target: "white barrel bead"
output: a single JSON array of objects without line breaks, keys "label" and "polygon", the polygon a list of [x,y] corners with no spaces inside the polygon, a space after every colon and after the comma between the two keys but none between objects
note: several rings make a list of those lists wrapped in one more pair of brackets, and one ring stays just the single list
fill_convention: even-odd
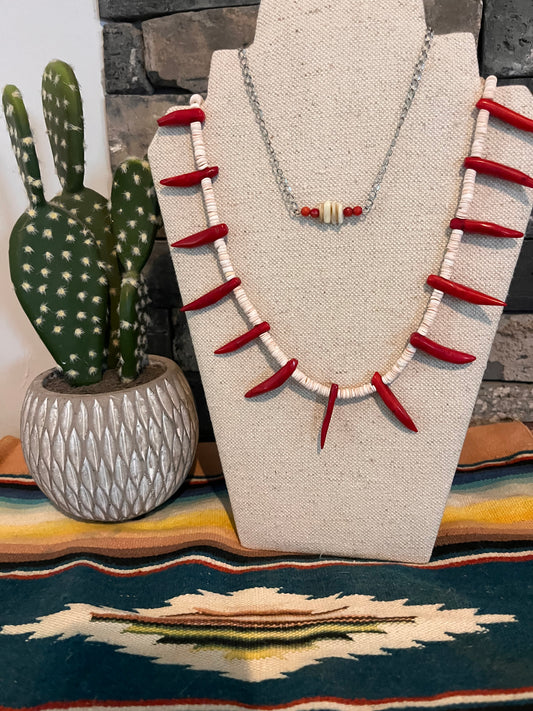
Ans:
[{"label": "white barrel bead", "polygon": [[319,219],[321,223],[340,225],[344,223],[344,207],[340,202],[334,201],[326,201],[318,205],[319,213]]}]

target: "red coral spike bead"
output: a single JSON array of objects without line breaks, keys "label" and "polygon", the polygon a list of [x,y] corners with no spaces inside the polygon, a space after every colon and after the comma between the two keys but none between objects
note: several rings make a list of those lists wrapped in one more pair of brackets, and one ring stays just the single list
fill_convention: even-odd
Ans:
[{"label": "red coral spike bead", "polygon": [[169,187],[189,187],[199,185],[206,177],[211,179],[217,176],[219,172],[219,168],[216,166],[212,166],[196,171],[160,180],[161,185]]},{"label": "red coral spike bead", "polygon": [[492,116],[517,128],[529,132],[533,132],[533,119],[526,117],[521,114],[514,111],[505,106],[494,101],[491,99],[483,98],[478,101],[477,106],[480,110],[488,110]]},{"label": "red coral spike bead", "polygon": [[526,174],[514,168],[492,161],[474,156],[466,157],[464,164],[466,168],[475,170],[480,173],[493,176],[504,180],[522,185],[526,187],[533,188],[533,178]]},{"label": "red coral spike bead", "polygon": [[230,293],[241,284],[241,280],[239,278],[235,277],[217,287],[190,303],[181,307],[180,311],[184,312],[198,310],[214,304],[216,303]]},{"label": "red coral spike bead", "polygon": [[309,207],[305,206],[304,208],[303,206],[300,212],[301,212],[302,217],[309,217],[311,213],[311,209]]},{"label": "red coral spike bead", "polygon": [[470,354],[446,347],[428,338],[415,331],[410,338],[410,342],[413,346],[438,359],[455,364],[463,364],[470,363],[476,360],[476,357]]},{"label": "red coral spike bead", "polygon": [[455,230],[459,230],[466,232],[505,238],[522,238],[524,233],[504,227],[495,223],[457,218],[453,218],[450,223],[450,227]]},{"label": "red coral spike bead", "polygon": [[380,374],[377,371],[372,378],[372,384],[384,403],[400,422],[406,426],[410,430],[417,433],[418,431],[412,419],[388,386],[384,383]]},{"label": "red coral spike bead", "polygon": [[335,403],[338,395],[339,386],[333,383],[331,386],[327,408],[323,422],[321,432],[321,449],[324,449],[325,444],[327,435],[331,421]]},{"label": "red coral spike bead", "polygon": [[185,109],[179,109],[169,113],[157,119],[158,126],[182,126],[189,125],[194,122],[205,122],[205,114],[203,110],[199,108],[189,108]]},{"label": "red coral spike bead", "polygon": [[205,245],[216,241],[223,238],[227,235],[229,230],[227,225],[222,223],[211,227],[182,239],[172,244],[171,246],[177,248],[193,248]]},{"label": "red coral spike bead", "polygon": [[270,326],[268,322],[262,322],[251,329],[251,330],[229,342],[223,346],[214,351],[215,354],[223,354],[232,353],[238,350],[257,338],[270,330]]},{"label": "red coral spike bead", "polygon": [[272,391],[280,387],[289,379],[296,369],[298,365],[298,361],[295,359],[291,359],[286,364],[270,377],[250,390],[245,395],[246,398],[252,398]]},{"label": "red coral spike bead", "polygon": [[482,305],[507,306],[506,303],[489,295],[483,293],[458,283],[436,275],[430,275],[427,280],[428,285],[433,288],[441,291],[449,295],[460,299],[470,303]]}]

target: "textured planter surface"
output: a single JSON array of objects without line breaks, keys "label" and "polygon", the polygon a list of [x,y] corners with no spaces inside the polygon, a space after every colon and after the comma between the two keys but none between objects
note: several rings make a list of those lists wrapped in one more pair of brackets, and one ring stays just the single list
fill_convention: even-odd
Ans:
[{"label": "textured planter surface", "polygon": [[94,521],[119,521],[134,518],[159,506],[177,490],[187,476],[194,459],[198,438],[198,419],[191,391],[183,373],[173,361],[152,355],[149,362],[164,365],[165,371],[150,381],[136,387],[110,393],[68,395],[51,391],[43,386],[43,381],[52,371],[41,374],[30,384],[24,401],[21,418],[21,436],[24,455],[31,473],[38,485],[60,510],[73,517]]}]

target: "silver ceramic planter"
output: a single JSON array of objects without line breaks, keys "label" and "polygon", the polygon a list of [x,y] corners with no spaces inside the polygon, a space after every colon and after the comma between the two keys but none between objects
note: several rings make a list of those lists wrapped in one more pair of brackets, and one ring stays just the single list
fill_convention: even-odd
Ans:
[{"label": "silver ceramic planter", "polygon": [[190,388],[181,370],[172,360],[150,355],[150,363],[163,365],[164,371],[150,381],[132,388],[106,393],[90,394],[60,394],[44,387],[43,383],[53,370],[41,374],[30,384],[24,400],[21,417],[21,435],[23,452],[31,474],[39,487],[63,513],[76,518],[91,521],[114,522],[135,518],[156,508],[176,492],[186,477],[193,463],[198,440],[198,418]]}]

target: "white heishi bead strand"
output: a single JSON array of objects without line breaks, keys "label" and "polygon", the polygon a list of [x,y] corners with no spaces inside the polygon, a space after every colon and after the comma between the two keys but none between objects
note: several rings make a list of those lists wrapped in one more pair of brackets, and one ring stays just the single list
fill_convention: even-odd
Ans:
[{"label": "white heishi bead strand", "polygon": [[[450,280],[463,235],[462,230],[453,230],[450,236],[439,275]],[[456,217],[465,219],[468,215],[474,196],[477,172],[473,170],[466,170],[464,178],[462,191]],[[490,114],[485,110],[480,110],[473,139],[471,156],[484,157]],[[198,170],[209,166],[203,135],[202,124],[194,121],[191,125],[191,133],[195,162]],[[436,318],[438,310],[444,295],[442,291],[434,289],[430,298],[420,325],[417,332],[426,337]],[[201,183],[209,227],[220,224],[211,178],[205,178]],[[409,343],[391,370],[381,377],[388,386],[402,373],[418,350]],[[314,380],[297,368],[291,378],[310,391],[328,399],[331,389],[331,384],[324,384]],[[264,321],[250,301],[242,285],[233,291],[238,303],[252,327]],[[236,276],[227,248],[226,239],[218,239],[214,243],[219,263],[226,281]],[[338,393],[338,399],[348,400],[365,397],[374,393],[376,389],[370,382],[352,387],[340,387]],[[284,366],[289,360],[268,331],[259,337],[279,366]],[[498,78],[491,76],[486,79],[483,98],[494,99]],[[331,220],[338,208],[343,206],[329,202],[325,211],[323,202],[320,206],[320,220],[326,215]],[[203,100],[201,96],[195,94],[190,100],[191,106],[201,106]]]}]

